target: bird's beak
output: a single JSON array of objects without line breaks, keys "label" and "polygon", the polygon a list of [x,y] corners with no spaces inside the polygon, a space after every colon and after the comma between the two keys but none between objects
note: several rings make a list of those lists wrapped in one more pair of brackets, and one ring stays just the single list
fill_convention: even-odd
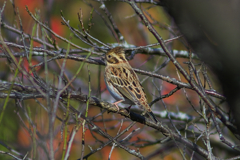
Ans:
[{"label": "bird's beak", "polygon": [[102,61],[106,64],[107,63],[106,60],[105,55],[103,56],[101,56],[100,59]]}]

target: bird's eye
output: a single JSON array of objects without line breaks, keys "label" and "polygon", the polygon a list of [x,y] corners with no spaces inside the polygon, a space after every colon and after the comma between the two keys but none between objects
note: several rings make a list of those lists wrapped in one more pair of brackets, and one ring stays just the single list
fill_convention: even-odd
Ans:
[{"label": "bird's eye", "polygon": [[111,58],[111,55],[108,55],[108,58]]}]

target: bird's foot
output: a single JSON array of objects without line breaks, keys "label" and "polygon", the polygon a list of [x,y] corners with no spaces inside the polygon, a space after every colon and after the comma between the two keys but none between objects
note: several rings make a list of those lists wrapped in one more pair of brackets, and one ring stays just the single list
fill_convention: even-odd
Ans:
[{"label": "bird's foot", "polygon": [[131,104],[130,106],[125,109],[128,111],[128,116],[130,116],[130,109],[132,106]]},{"label": "bird's foot", "polygon": [[117,109],[117,113],[118,113],[120,109],[119,108],[117,104],[122,102],[124,100],[119,100],[121,101],[114,102],[113,105],[115,105]]}]

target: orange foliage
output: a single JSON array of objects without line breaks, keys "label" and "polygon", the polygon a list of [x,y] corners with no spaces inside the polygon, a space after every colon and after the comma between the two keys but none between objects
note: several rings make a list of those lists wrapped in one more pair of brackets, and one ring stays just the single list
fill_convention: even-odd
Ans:
[{"label": "orange foliage", "polygon": [[[30,68],[29,67],[29,63],[27,59],[28,58],[23,58],[23,63],[22,61],[23,65],[24,69],[25,68],[28,73]],[[32,65],[35,65],[39,63],[37,61],[32,59],[31,61]],[[38,70],[40,68],[38,67],[34,69]]]},{"label": "orange foliage", "polygon": [[[172,105],[175,104],[177,103],[175,102],[179,100],[179,97],[180,95],[178,90],[177,92],[170,96],[171,97],[164,98],[164,102]],[[162,94],[163,95],[167,94],[175,88],[176,88],[176,85],[173,85],[169,83],[165,82],[163,82],[163,87],[164,85],[163,89]]]},{"label": "orange foliage", "polygon": [[62,36],[64,33],[64,27],[65,26],[61,25],[61,20],[58,15],[58,17],[56,17],[52,16],[51,19],[51,29],[57,34]]}]

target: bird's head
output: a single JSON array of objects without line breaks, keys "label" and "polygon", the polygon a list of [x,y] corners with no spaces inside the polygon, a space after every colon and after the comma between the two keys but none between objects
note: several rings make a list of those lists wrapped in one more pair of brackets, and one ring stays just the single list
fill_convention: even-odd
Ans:
[{"label": "bird's head", "polygon": [[116,64],[120,63],[127,62],[126,58],[125,57],[125,53],[124,48],[120,47],[117,47],[112,49],[106,53],[105,57],[107,64]]}]

